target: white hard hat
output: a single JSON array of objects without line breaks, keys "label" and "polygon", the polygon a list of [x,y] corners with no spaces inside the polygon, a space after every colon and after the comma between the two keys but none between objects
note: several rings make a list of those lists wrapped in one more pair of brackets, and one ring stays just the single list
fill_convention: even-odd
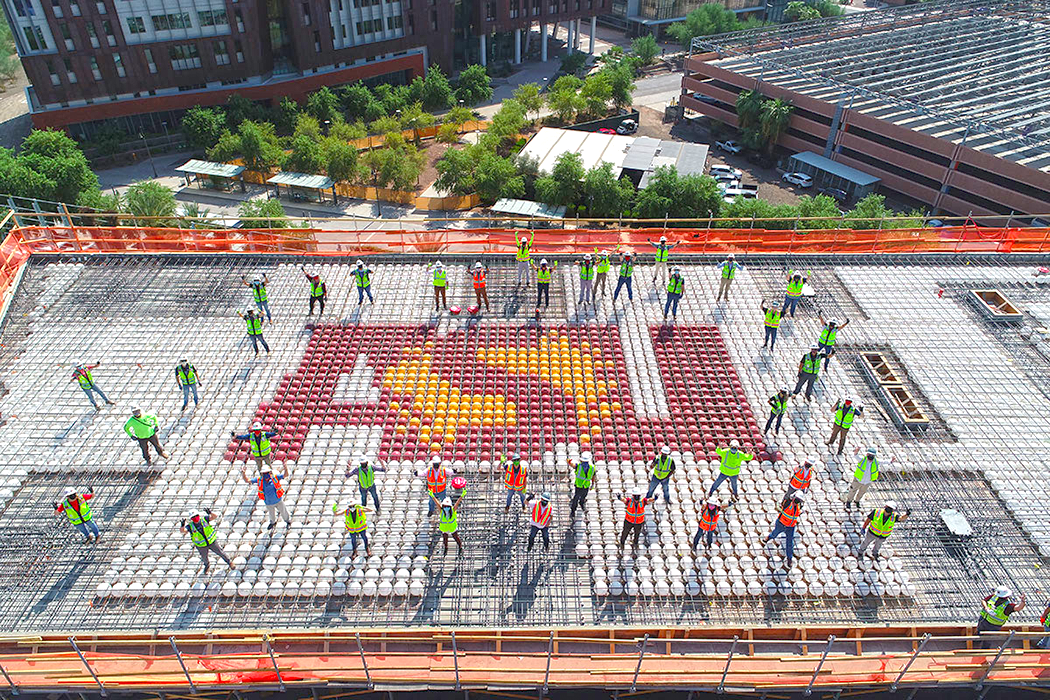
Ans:
[{"label": "white hard hat", "polygon": [[474,264],[475,269],[481,269],[483,266],[481,262],[479,261]]},{"label": "white hard hat", "polygon": [[442,504],[443,507],[448,507],[453,505],[452,500],[450,497],[447,496],[443,499]]},{"label": "white hard hat", "polygon": [[635,487],[632,492],[633,495],[637,497],[641,497],[643,496],[645,492],[643,488],[641,487]]},{"label": "white hard hat", "polygon": [[996,597],[1003,598],[1007,598],[1011,597],[1012,592],[1010,588],[1006,586],[999,586],[995,591]]},{"label": "white hard hat", "polygon": [[179,360],[180,364],[188,364],[189,362],[189,360],[185,357]]},{"label": "white hard hat", "polygon": [[65,498],[78,498],[79,496],[78,491],[74,488],[68,488],[65,494]]},{"label": "white hard hat", "polygon": [[828,323],[830,327],[831,326],[836,326],[838,325],[837,320],[833,319],[830,319]]},{"label": "white hard hat", "polygon": [[592,454],[590,451],[586,451],[581,454],[581,461],[589,463],[592,459]]},{"label": "white hard hat", "polygon": [[260,430],[264,427],[263,426],[260,421],[254,421],[251,427],[252,430]]},{"label": "white hard hat", "polygon": [[662,243],[667,241],[667,237],[665,236],[661,236],[660,238],[660,242]]},{"label": "white hard hat", "polygon": [[733,448],[739,448],[740,444],[739,440],[735,439],[733,439],[730,443],[730,447]]},{"label": "white hard hat", "polygon": [[521,457],[520,453],[514,452],[511,456],[512,461],[520,461]]},{"label": "white hard hat", "polygon": [[678,268],[677,266],[673,268],[673,274],[678,275],[682,274],[681,273],[681,270],[679,266]]},{"label": "white hard hat", "polygon": [[432,456],[430,461],[432,465],[437,465],[441,463],[441,461],[440,456],[436,455],[435,455],[433,456]]},{"label": "white hard hat", "polygon": [[544,259],[541,259],[541,265],[547,265],[549,264],[547,259],[546,258],[542,258]]},{"label": "white hard hat", "polygon": [[132,406],[131,411],[132,415],[137,416],[141,415],[142,411],[140,407],[136,406]]},{"label": "white hard hat", "polygon": [[441,261],[437,261],[436,263],[435,261],[435,267],[439,269],[443,269],[443,265]]},{"label": "white hard hat", "polygon": [[877,450],[874,446],[867,448],[867,453],[868,455],[872,455],[876,454]]},{"label": "white hard hat", "polygon": [[259,276],[255,276],[252,281],[254,284],[258,284],[262,281],[260,277]]},{"label": "white hard hat", "polygon": [[260,472],[262,474],[267,474],[272,473],[272,470],[270,466],[265,465],[261,467]]},{"label": "white hard hat", "polygon": [[669,446],[666,445],[661,448],[661,454],[665,455],[669,455],[671,454],[671,450]]},{"label": "white hard hat", "polygon": [[800,491],[796,491],[795,493],[794,491],[793,498],[796,500],[801,501],[805,500],[805,492]]},{"label": "white hard hat", "polygon": [[819,458],[815,455],[810,455],[806,458],[805,462],[811,465],[812,465],[817,463],[818,459]]},{"label": "white hard hat", "polygon": [[727,256],[728,259],[735,259],[735,255],[733,253],[729,253]]},{"label": "white hard hat", "polygon": [[714,494],[707,499],[707,504],[717,506],[721,505],[721,501],[718,495]]},{"label": "white hard hat", "polygon": [[358,259],[356,262],[356,266],[360,267],[364,264],[362,260]]},{"label": "white hard hat", "polygon": [[897,503],[894,501],[890,501],[886,502],[885,507],[891,510],[896,510],[897,508]]},{"label": "white hard hat", "polygon": [[785,393],[789,392],[789,388],[785,386],[782,386],[780,390],[781,392]]},{"label": "white hard hat", "polygon": [[591,253],[587,253],[583,256],[584,258],[584,260],[590,261],[592,258],[593,257]]}]

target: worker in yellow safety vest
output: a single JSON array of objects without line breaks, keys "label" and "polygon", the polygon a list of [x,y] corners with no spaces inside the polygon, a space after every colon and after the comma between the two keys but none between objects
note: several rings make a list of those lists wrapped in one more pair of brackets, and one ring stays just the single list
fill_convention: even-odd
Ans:
[{"label": "worker in yellow safety vest", "polygon": [[267,322],[272,323],[272,319],[268,302],[268,290],[267,292],[268,278],[264,273],[261,277],[255,275],[249,283],[245,275],[241,276],[242,283],[252,289],[253,299],[261,315],[265,311]]},{"label": "worker in yellow safety vest", "polygon": [[451,498],[446,496],[439,504],[432,492],[431,498],[439,508],[438,530],[442,535],[444,549],[443,554],[448,554],[448,542],[450,535],[458,545],[458,554],[462,555],[463,544],[458,532],[458,510],[466,491],[465,487],[454,503]]},{"label": "worker in yellow safety vest", "polygon": [[613,302],[615,303],[622,287],[626,286],[629,301],[633,301],[632,282],[632,278],[634,266],[634,261],[633,254],[629,251],[625,251],[622,255],[622,261],[619,270],[618,282],[614,291]]},{"label": "worker in yellow safety vest", "polygon": [[277,431],[265,431],[261,422],[255,421],[252,425],[250,431],[244,434],[237,434],[231,430],[230,436],[235,440],[240,441],[248,440],[250,444],[250,452],[259,472],[265,466],[272,466],[273,458],[271,439],[277,436]]},{"label": "worker in yellow safety vest", "polygon": [[263,335],[262,329],[263,325],[263,320],[261,316],[257,316],[254,309],[249,309],[244,312],[237,312],[240,317],[246,322],[247,334],[252,344],[256,358],[259,354],[259,344],[261,343],[268,355],[272,353]]},{"label": "worker in yellow safety vest", "polygon": [[188,359],[182,358],[175,369],[175,375],[177,383],[182,392],[183,398],[182,410],[184,411],[187,407],[190,394],[192,392],[195,406],[198,406],[198,395],[199,373],[194,365],[191,364]]},{"label": "worker in yellow safety vest", "polygon": [[669,252],[682,242],[668,243],[667,236],[661,236],[658,243],[647,238],[647,242],[655,249],[654,259],[653,284],[655,285],[658,276],[661,278],[661,284],[665,282],[668,276],[668,266]]},{"label": "worker in yellow safety vest", "polygon": [[837,454],[842,454],[847,435],[851,427],[856,416],[863,415],[863,407],[854,406],[851,398],[847,397],[835,404],[832,431],[831,435],[825,445],[832,445],[836,438],[839,437],[839,444]]},{"label": "worker in yellow safety vest", "polygon": [[77,381],[84,392],[91,402],[95,410],[98,411],[99,407],[92,394],[97,393],[107,405],[112,405],[115,403],[109,399],[98,386],[95,382],[91,371],[100,367],[100,363],[90,365],[78,364],[75,368],[70,382]]},{"label": "worker in yellow safety vest", "polygon": [[672,318],[676,320],[679,303],[684,293],[684,278],[679,267],[675,267],[668,282],[667,289],[667,294],[663,316],[663,319],[666,323],[668,311],[672,311]]},{"label": "worker in yellow safety vest", "polygon": [[738,481],[742,463],[752,461],[754,457],[753,453],[742,452],[739,440],[733,438],[728,448],[724,447],[716,448],[716,454],[720,457],[719,474],[709,490],[708,497],[712,496],[724,481],[729,480],[732,493],[732,501],[736,501],[738,497]]},{"label": "worker in yellow safety vest", "polygon": [[374,300],[371,290],[371,277],[374,271],[365,265],[363,260],[357,260],[354,268],[351,273],[355,280],[358,293],[358,306],[363,305],[363,300],[366,294],[370,302],[374,304]]},{"label": "worker in yellow safety vest", "polygon": [[[854,505],[859,506],[861,500],[873,483],[879,479],[879,463],[877,457],[877,451],[875,447],[868,447],[865,456],[858,461],[855,468],[853,481],[844,498],[847,509]],[[895,458],[891,458],[891,464]],[[855,453],[859,452],[859,448]]]},{"label": "worker in yellow safety vest", "polygon": [[445,309],[448,309],[446,293],[447,287],[447,272],[441,262],[437,261],[430,266],[433,271],[433,285],[435,301],[435,311],[440,311],[442,304]]},{"label": "worker in yellow safety vest", "polygon": [[837,339],[837,333],[845,328],[851,321],[848,319],[840,325],[834,319],[827,321],[818,313],[818,318],[824,327],[821,332],[818,342],[818,348],[824,356],[824,369],[827,370],[830,358],[835,352],[835,347]]},{"label": "worker in yellow safety vest", "polygon": [[799,363],[798,368],[797,382],[791,396],[798,395],[804,386],[806,387],[806,393],[805,397],[807,401],[811,400],[812,392],[820,371],[820,367],[821,357],[819,353],[819,347],[813,345],[807,353],[803,355]]},{"label": "worker in yellow safety vest", "polygon": [[516,240],[517,246],[515,257],[517,264],[517,279],[516,286],[521,286],[524,277],[525,285],[531,283],[531,251],[536,232],[532,231],[530,236],[522,235]]},{"label": "worker in yellow safety vest", "polygon": [[593,286],[595,274],[595,266],[592,254],[588,253],[583,256],[582,261],[577,261],[575,264],[579,266],[580,295],[577,304],[593,304],[594,300],[593,290]]},{"label": "worker in yellow safety vest", "polygon": [[157,416],[150,414],[145,414],[138,406],[132,408],[130,417],[124,425],[124,430],[131,438],[136,440],[148,465],[153,465],[149,450],[151,444],[161,457],[167,458],[168,454],[161,445],[157,436],[158,424]]},{"label": "worker in yellow safety vest", "polygon": [[358,538],[362,540],[367,557],[372,555],[367,535],[367,513],[373,511],[370,507],[358,504],[351,504],[341,509],[337,503],[333,503],[332,510],[335,517],[343,516],[345,528],[351,539],[352,547],[351,557],[355,557],[358,549]]},{"label": "worker in yellow safety vest", "polygon": [[723,300],[728,301],[728,292],[738,270],[743,266],[735,260],[735,256],[731,253],[727,255],[726,259],[717,266],[720,271],[721,277],[716,302]]},{"label": "worker in yellow safety vest", "polygon": [[786,316],[790,307],[790,316],[794,318],[798,303],[803,293],[804,286],[807,280],[803,275],[793,270],[789,270],[787,277],[786,291],[783,306],[783,312]]},{"label": "worker in yellow safety vest", "polygon": [[676,470],[675,460],[671,456],[671,447],[664,445],[657,456],[649,464],[650,481],[646,499],[651,498],[655,502],[654,495],[659,485],[662,489],[666,503],[670,504],[670,491],[669,487],[670,477]]},{"label": "worker in yellow safety vest", "polygon": [[100,535],[99,528],[94,521],[91,507],[88,503],[94,496],[92,487],[85,493],[80,493],[75,487],[67,490],[62,501],[53,504],[56,513],[62,513],[66,515],[69,522],[79,530],[86,538],[86,543],[97,542]]},{"label": "worker in yellow safety vest", "polygon": [[574,521],[577,509],[585,509],[585,504],[590,488],[597,483],[596,471],[590,451],[585,451],[580,456],[579,460],[574,463],[569,461],[573,469],[569,476],[574,488],[570,506],[570,521]]},{"label": "worker in yellow safety vest", "polygon": [[306,277],[310,285],[309,310],[308,315],[312,315],[314,309],[315,303],[319,304],[319,315],[323,314],[327,295],[327,288],[319,273],[309,274],[302,265],[301,269]]},{"label": "worker in yellow safety vest", "polygon": [[220,521],[220,517],[208,510],[206,512],[196,511],[191,514],[189,518],[181,521],[181,532],[191,535],[191,540],[202,560],[204,565],[203,574],[207,574],[210,568],[209,557],[209,551],[213,552],[227,563],[231,570],[237,570],[236,566],[224,552],[218,543],[214,527]]},{"label": "worker in yellow safety vest", "polygon": [[537,310],[542,302],[546,308],[549,308],[550,302],[550,294],[549,290],[551,285],[553,271],[557,266],[557,261],[551,266],[546,258],[540,260],[540,264],[536,271],[537,287],[538,294],[536,304]]},{"label": "worker in yellow safety vest", "polygon": [[606,292],[606,282],[611,263],[611,257],[619,248],[619,244],[612,251],[605,249],[599,250],[596,246],[595,251],[596,264],[595,262],[595,281],[593,291],[593,296],[596,297],[600,286],[602,297]]},{"label": "worker in yellow safety vest", "polygon": [[780,429],[783,417],[786,411],[786,405],[789,394],[787,387],[783,387],[779,392],[768,399],[768,404],[770,407],[770,413],[762,433],[768,433],[771,427],[773,427],[773,434],[776,435]]},{"label": "worker in yellow safety vest", "polygon": [[874,559],[878,560],[881,547],[885,540],[890,536],[896,523],[905,521],[910,515],[910,509],[902,513],[897,512],[897,504],[893,501],[887,501],[883,508],[872,510],[868,515],[862,527],[864,536],[857,553],[857,558],[861,557],[869,546],[875,544],[872,552]]},{"label": "worker in yellow safety vest", "polygon": [[[999,632],[1008,620],[1009,616],[1024,609],[1026,605],[1026,599],[1023,593],[1017,603],[1012,602],[1012,592],[1007,586],[999,586],[993,593],[984,598],[976,630],[978,635],[987,632]],[[983,649],[1001,646],[1006,638],[993,638],[981,642],[977,647]]]},{"label": "worker in yellow safety vest", "polygon": [[780,323],[782,318],[782,313],[775,303],[767,307],[763,302],[761,309],[764,316],[765,334],[765,338],[762,347],[766,348],[768,343],[769,350],[772,352],[774,348]]}]

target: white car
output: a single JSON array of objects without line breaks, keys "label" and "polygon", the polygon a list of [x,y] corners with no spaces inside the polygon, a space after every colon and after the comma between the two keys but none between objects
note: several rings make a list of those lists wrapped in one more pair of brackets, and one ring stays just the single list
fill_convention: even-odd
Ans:
[{"label": "white car", "polygon": [[620,123],[616,129],[616,133],[623,135],[634,133],[638,130],[638,124],[632,119],[627,119]]},{"label": "white car", "polygon": [[728,141],[722,141],[716,142],[716,147],[729,153],[736,154],[742,151],[742,146],[736,142],[727,140]]},{"label": "white car", "polygon": [[810,188],[813,184],[813,180],[811,176],[805,173],[793,172],[789,172],[782,175],[782,180],[803,188]]},{"label": "white car", "polygon": [[709,175],[717,180],[724,179],[742,179],[743,175],[742,171],[727,165],[717,164],[710,166]]}]

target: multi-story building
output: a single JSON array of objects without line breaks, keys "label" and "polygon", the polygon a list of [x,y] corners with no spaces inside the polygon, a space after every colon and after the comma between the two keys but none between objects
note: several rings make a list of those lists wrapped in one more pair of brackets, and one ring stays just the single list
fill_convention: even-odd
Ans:
[{"label": "multi-story building", "polygon": [[28,80],[27,97],[35,127],[67,127],[74,133],[90,133],[109,120],[128,132],[174,127],[191,106],[220,104],[235,92],[255,101],[276,101],[286,96],[298,100],[324,85],[335,86],[362,81],[401,83],[423,74],[427,66],[436,64],[449,73],[470,63],[503,60],[518,63],[531,52],[546,61],[549,37],[562,22],[568,26],[564,38],[581,47],[582,18],[589,18],[593,48],[593,17],[605,13],[607,0],[2,0]]},{"label": "multi-story building", "polygon": [[[662,38],[667,27],[672,23],[684,20],[688,14],[710,0],[611,0],[610,11],[602,20],[612,26],[622,29],[632,36],[651,34],[658,38]],[[719,0],[726,8],[742,18],[753,17],[762,17],[767,10],[766,0]]]}]

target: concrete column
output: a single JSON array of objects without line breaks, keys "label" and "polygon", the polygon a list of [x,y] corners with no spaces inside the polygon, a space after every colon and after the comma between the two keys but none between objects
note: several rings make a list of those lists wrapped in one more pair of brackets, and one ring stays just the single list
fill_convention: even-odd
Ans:
[{"label": "concrete column", "polygon": [[528,27],[525,31],[525,38],[523,50],[523,55],[527,56],[529,51],[531,40],[531,36],[532,34],[531,29],[532,25],[531,20]]},{"label": "concrete column", "polygon": [[514,29],[514,64],[521,64],[521,59],[522,48],[521,43],[521,28]]},{"label": "concrete column", "polygon": [[541,46],[541,62],[547,62],[548,58],[548,38],[547,25],[542,23],[540,24]]},{"label": "concrete column", "polygon": [[483,66],[487,66],[487,38],[485,34],[483,34],[479,37],[480,43],[480,64]]},{"label": "concrete column", "polygon": [[596,16],[590,18],[589,48],[588,53],[592,55],[595,53],[596,22]]},{"label": "concrete column", "polygon": [[580,38],[582,22],[582,19],[575,19],[574,38],[574,50],[579,50],[582,42]]},{"label": "concrete column", "polygon": [[573,45],[574,36],[573,31],[574,27],[574,23],[571,19],[567,23],[567,36],[566,45],[568,53],[573,53],[574,49],[574,43]]}]

